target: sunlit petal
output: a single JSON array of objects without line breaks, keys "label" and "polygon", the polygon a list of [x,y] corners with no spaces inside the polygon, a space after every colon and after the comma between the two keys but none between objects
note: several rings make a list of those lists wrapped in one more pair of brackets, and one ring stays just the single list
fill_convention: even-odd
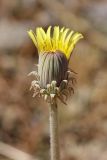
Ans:
[{"label": "sunlit petal", "polygon": [[59,50],[60,51],[65,55],[67,59],[69,59],[72,52],[74,48],[76,43],[82,38],[83,38],[83,35],[81,33],[75,32],[71,30],[71,32],[69,28],[64,28],[66,27],[59,28],[59,26],[57,26],[53,27],[53,32],[52,32],[51,28],[52,28],[50,25],[45,33],[44,28],[40,27],[36,28],[36,32],[31,31],[33,30],[28,31],[28,33],[33,42],[37,48],[39,52],[39,53],[44,52],[44,53],[47,52],[52,53],[52,54]]}]

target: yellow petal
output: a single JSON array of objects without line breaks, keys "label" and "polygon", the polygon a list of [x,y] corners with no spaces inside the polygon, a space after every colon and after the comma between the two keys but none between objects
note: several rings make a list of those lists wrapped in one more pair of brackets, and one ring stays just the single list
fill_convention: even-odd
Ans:
[{"label": "yellow petal", "polygon": [[58,40],[59,36],[59,26],[55,26],[54,28],[53,35],[53,39]]},{"label": "yellow petal", "polygon": [[64,49],[65,45],[64,42],[65,44],[65,39],[69,30],[68,28],[64,30],[61,36],[59,42],[59,46],[61,47],[59,47],[62,52],[64,52],[64,54],[66,54]]},{"label": "yellow petal", "polygon": [[62,27],[60,30],[60,32],[63,32],[65,28],[66,27]]},{"label": "yellow petal", "polygon": [[67,56],[69,59],[72,52],[73,48],[74,50],[75,45],[78,41],[79,39],[83,38],[82,34],[81,34],[77,32],[78,33],[76,33],[72,36],[71,40],[70,44],[71,43],[68,48],[67,51]]},{"label": "yellow petal", "polygon": [[68,31],[69,31],[69,28],[68,28],[64,30],[60,40],[61,40],[64,45],[64,43],[65,39]]},{"label": "yellow petal", "polygon": [[55,52],[57,50],[62,51],[62,52],[67,58],[68,60],[70,57],[71,53],[79,39],[83,38],[82,34],[78,33],[79,32],[74,33],[74,31],[70,31],[69,33],[69,28],[61,27],[63,28],[59,29],[59,26],[55,26],[53,29],[53,35],[51,35],[51,26],[49,26],[46,32],[44,31],[42,27],[37,28],[35,34],[32,30],[28,31],[28,33],[30,37],[36,46],[38,48],[39,52]]},{"label": "yellow petal", "polygon": [[62,27],[59,32],[59,36],[58,45],[58,50],[63,51],[62,48],[62,43],[61,39],[63,32],[65,28],[66,27]]},{"label": "yellow petal", "polygon": [[77,34],[76,32],[72,40],[75,44],[77,43],[79,39],[83,38],[83,35],[77,32]]},{"label": "yellow petal", "polygon": [[36,37],[39,51],[41,52],[43,50],[44,46],[44,40],[42,35],[41,30],[42,29],[38,28],[36,30]]},{"label": "yellow petal", "polygon": [[48,49],[49,48],[52,49],[51,36],[51,26],[49,26],[47,30],[46,37],[46,41],[47,45],[49,45]]},{"label": "yellow petal", "polygon": [[32,40],[36,47],[37,47],[36,35],[35,34],[31,29],[29,32],[28,30],[28,34]]},{"label": "yellow petal", "polygon": [[46,34],[42,27],[40,28],[40,32],[41,34],[43,39],[45,40],[46,38]]},{"label": "yellow petal", "polygon": [[69,42],[74,32],[75,31],[71,31],[67,37],[66,37],[64,45],[65,45],[64,50],[66,51],[69,46]]},{"label": "yellow petal", "polygon": [[46,36],[50,39],[51,30],[51,26],[49,26],[47,30],[47,32]]},{"label": "yellow petal", "polygon": [[52,42],[53,42],[53,46],[56,50],[58,48],[58,44],[59,36],[59,26],[55,26],[54,28]]},{"label": "yellow petal", "polygon": [[42,35],[41,30],[42,29],[38,28],[36,30],[37,42],[42,43],[44,42],[43,36]]},{"label": "yellow petal", "polygon": [[65,44],[68,44],[74,32],[75,31],[71,31],[68,36],[67,36],[65,40]]}]

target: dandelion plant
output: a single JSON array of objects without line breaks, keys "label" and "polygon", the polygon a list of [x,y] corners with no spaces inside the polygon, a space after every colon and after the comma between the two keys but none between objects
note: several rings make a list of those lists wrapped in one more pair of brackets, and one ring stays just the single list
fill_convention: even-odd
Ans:
[{"label": "dandelion plant", "polygon": [[45,33],[44,28],[38,27],[35,31],[29,30],[28,33],[33,42],[37,48],[38,49],[39,57],[38,66],[37,71],[34,71],[29,74],[31,75],[35,75],[35,80],[32,81],[31,85],[31,89],[33,89],[34,93],[33,92],[33,97],[37,96],[41,97],[50,104],[49,107],[50,111],[49,115],[50,129],[50,152],[51,160],[60,160],[59,146],[58,129],[58,112],[57,99],[61,100],[64,104],[66,104],[66,100],[73,88],[70,82],[72,82],[74,78],[72,76],[72,70],[68,70],[68,66],[71,55],[76,43],[83,37],[81,33],[75,32],[66,27],[61,28],[58,26],[53,27],[53,29],[50,25]]}]

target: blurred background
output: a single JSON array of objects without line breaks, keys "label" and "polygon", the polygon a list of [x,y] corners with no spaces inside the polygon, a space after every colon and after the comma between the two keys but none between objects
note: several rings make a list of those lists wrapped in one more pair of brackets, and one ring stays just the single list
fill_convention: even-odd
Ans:
[{"label": "blurred background", "polygon": [[61,156],[61,160],[107,160],[107,0],[52,0],[54,1],[46,0],[0,0],[0,160],[9,160],[13,159],[18,160],[17,158],[26,160],[30,160],[29,155],[34,156],[38,160],[45,160],[49,159],[49,141],[48,110],[47,104],[38,98],[32,99],[32,92],[28,92],[32,78],[26,76],[28,73],[35,69],[35,65],[38,60],[38,53],[27,33],[28,29],[34,29],[39,26],[41,26],[46,29],[50,25],[56,25],[69,27],[74,30],[82,32],[85,38],[78,43],[72,54],[69,67],[79,74],[76,75],[77,83],[75,86],[75,93],[72,98],[69,98],[67,107],[59,102],[60,136]]}]

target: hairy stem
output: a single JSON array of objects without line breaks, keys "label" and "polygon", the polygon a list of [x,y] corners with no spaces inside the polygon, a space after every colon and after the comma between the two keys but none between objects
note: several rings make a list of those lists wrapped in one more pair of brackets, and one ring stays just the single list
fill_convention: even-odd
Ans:
[{"label": "hairy stem", "polygon": [[50,117],[49,118],[50,122],[49,120],[50,124],[50,148],[51,160],[59,160],[60,159],[59,154],[59,145],[58,130],[58,110],[56,101],[54,101],[54,103],[50,105],[50,116],[49,114]]}]

